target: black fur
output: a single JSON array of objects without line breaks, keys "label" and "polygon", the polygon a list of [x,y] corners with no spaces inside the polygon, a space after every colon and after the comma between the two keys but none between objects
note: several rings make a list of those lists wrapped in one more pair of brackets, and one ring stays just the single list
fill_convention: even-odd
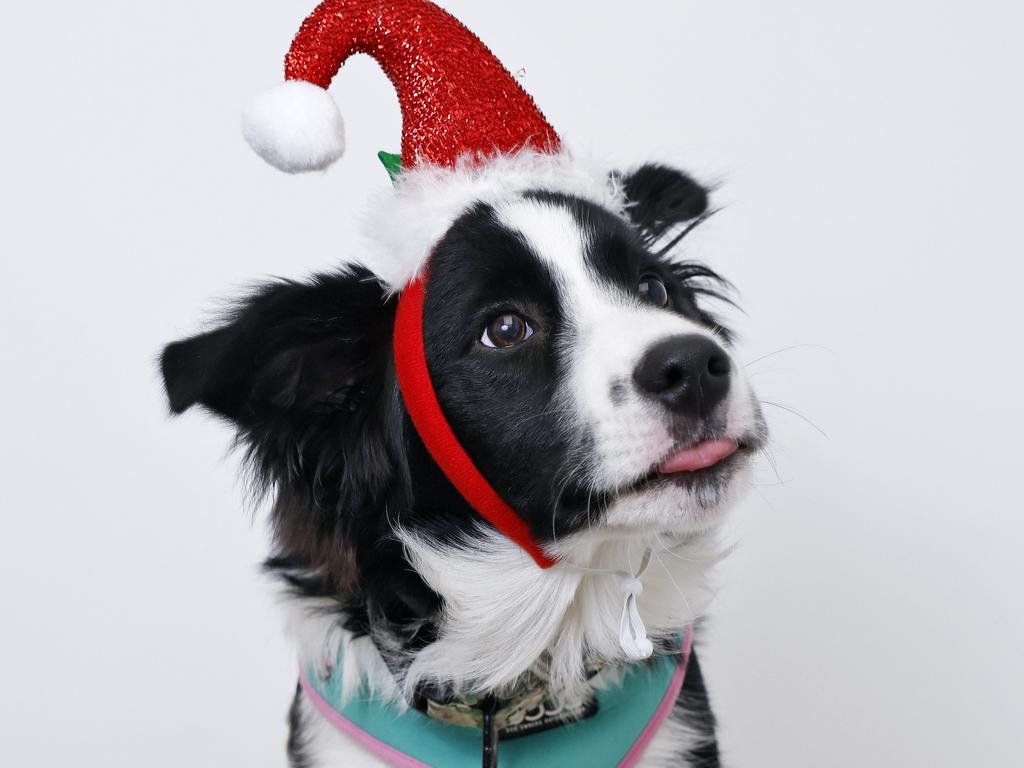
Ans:
[{"label": "black fur", "polygon": [[[197,404],[234,424],[258,490],[273,493],[274,552],[265,565],[299,595],[334,599],[351,632],[370,635],[386,634],[398,649],[417,649],[433,640],[442,603],[413,570],[391,532],[393,523],[441,540],[458,541],[483,522],[454,489],[426,453],[401,404],[393,368],[391,339],[396,302],[364,268],[315,276],[307,282],[279,281],[263,286],[241,301],[218,328],[166,346],[160,361],[171,411],[178,414]],[[452,226],[433,254],[424,329],[428,360],[439,399],[456,435],[485,475],[543,542],[585,524],[591,511],[584,491],[563,473],[579,444],[566,430],[552,395],[563,365],[556,350],[567,329],[552,277],[520,237],[504,228],[487,206],[469,210]],[[717,275],[699,264],[671,264],[654,244],[675,227],[707,214],[707,192],[687,176],[662,166],[646,166],[619,180],[632,202],[630,225],[588,202],[548,193],[533,193],[536,199],[568,208],[591,234],[590,261],[597,273],[631,296],[642,273],[656,273],[670,290],[672,310],[712,327],[718,323],[702,306],[700,296],[719,294]],[[478,342],[487,318],[504,311],[520,312],[536,325],[536,339],[510,350],[484,349]],[[683,695],[692,705],[706,704],[696,658]],[[299,712],[294,704],[289,752],[295,766],[302,766]],[[403,655],[387,652],[384,659],[397,667]]]},{"label": "black fur", "polygon": [[178,413],[197,403],[237,425],[257,487],[276,492],[272,521],[277,548],[284,555],[302,560],[343,587],[355,583],[355,554],[361,546],[372,546],[383,527],[379,512],[401,466],[400,423],[389,345],[395,303],[369,272],[358,270],[316,276],[306,283],[281,281],[264,286],[239,304],[222,327],[167,346],[160,360],[172,411]]},{"label": "black fur", "polygon": [[716,720],[712,710],[699,663],[696,649],[692,649],[681,693],[676,702],[674,716],[686,723],[690,729],[701,735],[700,744],[686,755],[689,768],[719,768],[719,753],[716,735]]},{"label": "black fur", "polygon": [[305,742],[306,726],[304,722],[301,708],[303,694],[301,685],[297,685],[295,694],[289,708],[288,719],[289,732],[286,747],[290,768],[312,768],[313,763],[307,754],[307,746]]},{"label": "black fur", "polygon": [[631,202],[628,213],[649,243],[655,242],[675,226],[700,217],[707,212],[709,199],[707,190],[690,176],[673,168],[658,164],[645,164],[629,175],[620,179],[625,197]]}]

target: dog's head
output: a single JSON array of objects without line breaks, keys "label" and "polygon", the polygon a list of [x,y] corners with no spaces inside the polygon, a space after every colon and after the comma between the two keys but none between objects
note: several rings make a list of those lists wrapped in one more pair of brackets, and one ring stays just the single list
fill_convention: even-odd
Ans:
[{"label": "dog's head", "polygon": [[[563,191],[529,189],[470,203],[444,231],[430,257],[430,285],[424,303],[423,336],[427,360],[439,403],[460,443],[495,490],[526,521],[535,540],[554,557],[581,566],[627,567],[600,557],[601,547],[625,545],[624,556],[637,557],[631,546],[699,538],[716,525],[764,436],[759,407],[731,349],[729,334],[709,308],[725,285],[706,265],[676,259],[671,244],[708,214],[708,192],[685,174],[652,164],[607,180],[624,204],[618,208]],[[174,413],[199,405],[235,423],[261,486],[273,492],[276,563],[308,588],[359,602],[421,622],[444,612],[448,628],[436,626],[428,639],[469,629],[451,626],[468,603],[467,582],[483,583],[495,602],[521,590],[538,569],[524,553],[504,543],[459,495],[430,457],[409,419],[397,386],[392,349],[396,298],[369,269],[357,267],[302,282],[275,282],[246,297],[220,328],[167,346],[161,366]],[[552,643],[557,625],[535,643],[540,653]],[[564,608],[574,599],[561,584],[556,602]]]}]

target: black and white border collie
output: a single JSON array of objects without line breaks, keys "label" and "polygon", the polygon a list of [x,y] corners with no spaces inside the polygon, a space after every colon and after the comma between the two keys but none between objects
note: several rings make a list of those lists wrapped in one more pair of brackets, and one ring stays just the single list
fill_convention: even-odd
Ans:
[{"label": "black and white border collie", "polygon": [[[160,361],[172,412],[199,405],[234,424],[256,483],[272,500],[273,552],[265,567],[284,587],[289,622],[302,662],[327,670],[343,648],[346,696],[363,686],[400,709],[415,704],[425,691],[435,698],[510,691],[524,675],[538,676],[569,711],[584,707],[594,688],[626,664],[618,634],[623,594],[607,570],[632,571],[651,550],[638,610],[657,651],[665,652],[706,606],[705,576],[720,554],[715,535],[724,512],[748,483],[751,460],[766,440],[762,413],[711,304],[729,295],[727,286],[710,267],[678,257],[681,237],[709,215],[708,192],[687,175],[659,164],[564,183],[579,170],[514,174],[512,159],[493,176],[471,177],[456,195],[429,178],[410,179],[373,229],[376,241],[362,263],[301,281],[273,281],[243,298],[219,327],[167,346]],[[396,383],[391,345],[397,296],[387,286],[401,284],[402,252],[433,241],[423,329],[427,358],[438,399],[455,434],[482,473],[559,564],[545,570],[475,513],[434,464],[410,422]],[[677,705],[644,754],[643,766],[718,766],[714,722],[695,655]],[[290,760],[293,766],[369,766],[382,764],[327,722],[298,691],[291,710]]]}]

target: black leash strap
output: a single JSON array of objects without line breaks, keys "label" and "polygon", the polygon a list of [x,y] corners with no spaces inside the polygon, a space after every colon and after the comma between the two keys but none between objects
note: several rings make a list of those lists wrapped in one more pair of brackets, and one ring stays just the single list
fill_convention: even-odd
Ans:
[{"label": "black leash strap", "polygon": [[483,768],[498,768],[498,732],[495,714],[498,708],[496,697],[489,696],[482,702],[481,709],[483,717],[482,722],[483,739],[482,744],[482,762]]}]

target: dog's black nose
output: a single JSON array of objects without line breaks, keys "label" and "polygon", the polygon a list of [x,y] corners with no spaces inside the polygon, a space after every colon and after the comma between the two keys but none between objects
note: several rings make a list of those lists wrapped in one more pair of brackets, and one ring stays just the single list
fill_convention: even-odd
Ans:
[{"label": "dog's black nose", "polygon": [[706,417],[723,399],[729,388],[731,364],[727,353],[710,338],[694,334],[670,337],[659,342],[647,350],[634,371],[634,381],[639,390],[663,403],[674,412],[697,417]]}]

